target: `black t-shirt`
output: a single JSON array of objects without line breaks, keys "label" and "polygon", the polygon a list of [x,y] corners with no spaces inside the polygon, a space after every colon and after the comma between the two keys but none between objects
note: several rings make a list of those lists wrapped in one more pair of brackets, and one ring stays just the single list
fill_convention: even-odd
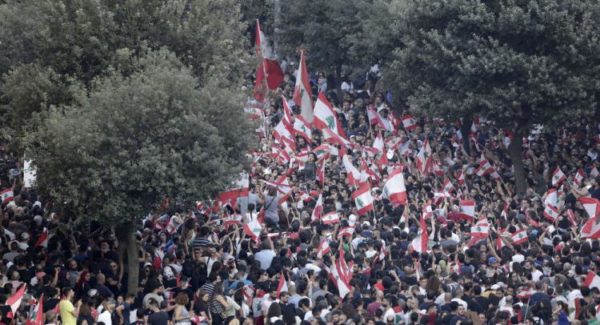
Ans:
[{"label": "black t-shirt", "polygon": [[169,316],[167,312],[161,311],[160,312],[156,312],[152,314],[148,317],[148,324],[153,325],[168,325],[169,320]]}]

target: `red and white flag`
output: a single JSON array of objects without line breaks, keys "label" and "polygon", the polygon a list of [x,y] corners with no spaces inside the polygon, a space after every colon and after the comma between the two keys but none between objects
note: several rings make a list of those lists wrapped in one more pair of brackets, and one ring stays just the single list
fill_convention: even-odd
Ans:
[{"label": "red and white flag", "polygon": [[527,232],[525,229],[520,229],[522,230],[519,230],[513,234],[512,235],[512,239],[513,245],[520,245],[527,242],[528,241],[528,237]]},{"label": "red and white flag", "polygon": [[552,186],[558,187],[565,179],[566,181],[566,177],[565,175],[559,167],[557,167],[553,173],[552,178]]},{"label": "red and white flag", "polygon": [[393,203],[397,205],[405,205],[407,201],[407,194],[404,180],[403,169],[399,168],[390,173],[388,179],[385,183],[383,189],[383,197],[389,199]]},{"label": "red and white flag", "polygon": [[258,219],[258,216],[252,216],[249,222],[243,226],[244,233],[251,238],[257,243],[261,232],[263,228],[261,223]]},{"label": "red and white flag", "polygon": [[321,258],[325,255],[329,253],[331,249],[330,248],[330,247],[328,239],[324,238],[325,239],[322,239],[318,247],[317,254],[318,257]]},{"label": "red and white flag", "polygon": [[355,229],[354,227],[346,227],[339,230],[337,238],[340,239],[344,237],[352,237],[354,233]]},{"label": "red and white flag", "polygon": [[446,193],[450,193],[454,191],[454,187],[452,183],[449,178],[446,178],[443,185],[443,191]]},{"label": "red and white flag", "polygon": [[567,217],[572,226],[577,226],[577,223],[575,215],[572,209],[568,209],[566,212]]},{"label": "red and white flag", "polygon": [[349,155],[345,155],[342,157],[342,161],[347,174],[347,183],[352,186],[357,186],[360,182],[361,174],[359,170],[354,166],[350,160],[350,156]]},{"label": "red and white flag", "polygon": [[558,210],[555,206],[550,205],[546,205],[544,209],[544,210],[543,214],[545,218],[553,222],[558,218],[560,214]]},{"label": "red and white flag", "polygon": [[474,220],[475,218],[475,201],[471,200],[461,200],[460,203],[460,214],[465,217],[469,220]]},{"label": "red and white flag", "polygon": [[335,111],[332,104],[328,100],[323,92],[320,92],[316,103],[314,109],[314,119],[313,124],[316,128],[323,129],[328,129],[340,136],[344,138],[346,137],[344,131]]},{"label": "red and white flag", "polygon": [[43,308],[44,298],[44,294],[42,293],[35,306],[32,310],[28,322],[27,320],[27,325],[44,325],[43,314],[44,316]]},{"label": "red and white flag", "polygon": [[256,37],[255,42],[257,55],[261,61],[256,71],[255,92],[255,96],[258,101],[264,99],[264,89],[265,82],[268,89],[272,90],[277,88],[284,80],[283,72],[278,62],[274,58],[265,36],[260,27],[259,21],[257,19],[256,30]]},{"label": "red and white flag", "polygon": [[342,299],[349,293],[351,288],[350,283],[352,277],[352,273],[345,260],[344,250],[340,249],[339,253],[339,257],[336,259],[335,263],[331,269],[330,275],[332,280],[336,282],[339,295]]},{"label": "red and white flag", "polygon": [[328,224],[328,225],[332,224],[336,224],[340,222],[340,218],[339,214],[335,211],[334,211],[326,214],[321,217],[321,220],[323,224]]},{"label": "red and white flag", "polygon": [[374,201],[372,196],[370,187],[368,184],[364,184],[357,190],[352,194],[352,198],[355,204],[357,211],[358,215],[363,215],[374,209]]},{"label": "red and white flag", "polygon": [[1,191],[0,192],[0,202],[3,204],[5,204],[11,201],[13,201],[14,197],[13,189],[11,188],[7,188]]},{"label": "red and white flag", "polygon": [[549,206],[557,207],[558,205],[558,193],[556,189],[555,188],[551,188],[546,192],[544,202],[545,207],[546,206],[551,205]]},{"label": "red and white flag", "polygon": [[589,271],[584,281],[584,286],[591,289],[592,288],[596,288],[600,289],[600,276],[598,276],[595,272]]},{"label": "red and white flag", "polygon": [[322,194],[320,194],[318,198],[314,208],[312,212],[311,219],[311,221],[318,221],[321,217],[323,210],[323,201]]},{"label": "red and white flag", "polygon": [[418,169],[422,175],[426,175],[430,173],[432,168],[432,150],[427,139],[426,139],[419,151],[417,155],[417,159],[416,163]]},{"label": "red and white flag", "polygon": [[280,273],[280,276],[277,289],[277,298],[279,299],[280,296],[282,292],[288,292],[288,285],[283,274],[284,273]]},{"label": "red and white flag", "polygon": [[580,232],[582,238],[599,239],[600,237],[600,223],[597,222],[599,218],[589,218],[583,225]]},{"label": "red and white flag", "polygon": [[23,284],[17,290],[13,295],[6,299],[6,305],[10,306],[13,316],[17,314],[16,313],[20,306],[24,297],[27,285]]},{"label": "red and white flag", "polygon": [[350,147],[352,146],[351,142],[350,142],[343,137],[339,135],[331,130],[327,128],[322,130],[323,134],[323,141],[326,142],[336,145],[339,145],[343,147]]},{"label": "red and white flag", "polygon": [[580,196],[579,201],[590,218],[594,218],[600,215],[600,203],[597,199],[586,197],[581,197]]},{"label": "red and white flag", "polygon": [[313,107],[312,92],[310,84],[309,79],[306,62],[304,54],[304,51],[301,51],[300,61],[298,69],[296,76],[296,82],[294,90],[293,99],[298,107],[299,105],[301,114],[305,121],[310,124],[313,123]]},{"label": "red and white flag", "polygon": [[273,131],[273,136],[278,142],[286,145],[293,149],[295,149],[296,145],[295,142],[295,138],[286,124],[283,119],[276,125],[276,126]]},{"label": "red and white flag", "polygon": [[489,234],[489,224],[487,220],[484,219],[479,221],[474,225],[476,226],[471,227],[471,237],[474,238],[487,238]]},{"label": "red and white flag", "polygon": [[379,131],[377,137],[374,139],[372,147],[380,153],[384,153],[385,147],[382,134],[381,131]]},{"label": "red and white flag", "polygon": [[49,233],[48,235],[48,230],[45,226],[42,232],[36,242],[34,246],[35,248],[39,247],[43,247],[46,248],[48,243],[48,239]]},{"label": "red and white flag", "polygon": [[409,132],[413,131],[417,126],[417,122],[415,118],[411,115],[409,114],[405,114],[402,118],[402,123],[405,130]]},{"label": "red and white flag", "polygon": [[584,171],[580,168],[576,173],[573,180],[574,184],[579,186],[579,184],[580,186],[585,178],[585,174]]},{"label": "red and white flag", "polygon": [[428,234],[426,225],[425,220],[423,216],[421,216],[420,219],[420,231],[418,235],[413,239],[409,246],[409,249],[411,249],[416,252],[423,253],[428,251]]}]

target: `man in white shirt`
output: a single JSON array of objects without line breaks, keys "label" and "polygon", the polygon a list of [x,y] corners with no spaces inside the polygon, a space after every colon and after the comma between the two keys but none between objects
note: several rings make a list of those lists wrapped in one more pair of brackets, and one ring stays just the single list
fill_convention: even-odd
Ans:
[{"label": "man in white shirt", "polygon": [[98,316],[97,323],[102,323],[105,325],[112,325],[112,319],[111,315],[115,308],[115,301],[112,299],[105,299],[102,304],[103,308],[104,306],[102,313]]}]

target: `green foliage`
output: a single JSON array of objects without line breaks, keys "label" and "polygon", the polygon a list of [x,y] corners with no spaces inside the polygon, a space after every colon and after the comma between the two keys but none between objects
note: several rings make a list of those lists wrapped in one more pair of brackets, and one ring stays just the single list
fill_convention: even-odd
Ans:
[{"label": "green foliage", "polygon": [[[69,204],[76,213],[112,224],[127,221],[133,217],[144,215],[167,195],[177,202],[189,204],[222,188],[239,169],[238,164],[228,152],[231,140],[222,136],[215,115],[222,115],[227,109],[222,104],[239,107],[238,115],[242,115],[235,95],[223,103],[221,94],[211,94],[212,87],[201,89],[191,70],[166,50],[150,53],[136,61],[137,71],[128,76],[113,72],[93,82],[89,96],[79,104],[59,107],[51,110],[35,137],[40,140],[30,154],[38,168],[38,185],[42,193]],[[248,125],[238,120],[237,125],[227,127],[241,133],[248,132]],[[245,149],[246,142],[237,139],[236,149]]]},{"label": "green foliage", "polygon": [[298,46],[307,50],[309,64],[317,70],[328,71],[332,72],[344,65],[363,68],[380,60],[384,60],[388,58],[393,45],[398,39],[397,28],[390,28],[395,26],[400,15],[405,0],[341,0],[321,1],[299,0],[297,1],[282,1],[282,16],[286,18],[284,26],[280,26],[283,46],[283,54],[293,58],[299,56],[296,52]]},{"label": "green foliage", "polygon": [[403,15],[400,30],[402,45],[394,52],[394,60],[386,71],[386,76],[400,95],[395,97],[407,101],[411,108],[422,112],[450,117],[467,116],[471,114],[483,114],[503,126],[524,130],[533,123],[559,123],[564,119],[593,114],[597,108],[597,98],[600,80],[597,76],[600,66],[600,44],[597,39],[600,32],[600,2],[591,0],[534,0],[530,1],[508,0],[484,2],[464,0],[413,1]]}]

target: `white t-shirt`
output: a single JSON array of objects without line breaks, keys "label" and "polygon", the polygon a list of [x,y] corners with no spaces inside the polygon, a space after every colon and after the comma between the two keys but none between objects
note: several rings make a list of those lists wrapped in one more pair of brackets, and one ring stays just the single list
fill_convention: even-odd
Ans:
[{"label": "white t-shirt", "polygon": [[267,270],[271,265],[272,261],[275,256],[275,252],[272,250],[262,250],[255,254],[255,260],[258,260],[260,263],[262,271],[263,270]]},{"label": "white t-shirt", "polygon": [[98,316],[97,323],[103,322],[105,325],[112,325],[112,321],[111,314],[109,311],[105,310]]}]

